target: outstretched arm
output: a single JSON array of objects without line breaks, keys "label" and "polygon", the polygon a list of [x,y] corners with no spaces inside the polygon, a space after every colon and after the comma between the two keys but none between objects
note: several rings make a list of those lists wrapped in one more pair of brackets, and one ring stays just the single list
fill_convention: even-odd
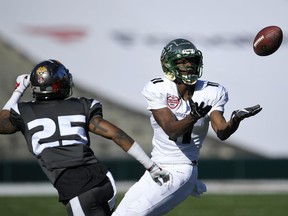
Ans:
[{"label": "outstretched arm", "polygon": [[0,113],[0,134],[11,134],[16,132],[17,130],[10,121],[9,119],[10,115],[10,111],[8,110],[1,110]]},{"label": "outstretched arm", "polygon": [[154,181],[160,185],[164,182],[169,181],[170,177],[169,172],[163,170],[151,160],[138,143],[132,138],[122,130],[107,120],[103,119],[99,116],[94,116],[89,124],[89,131],[93,133],[112,140],[126,152],[140,162],[149,172]]},{"label": "outstretched arm", "polygon": [[134,139],[133,139],[129,136],[122,130],[108,121],[99,117],[95,116],[90,122],[89,126],[89,130],[93,133],[112,140],[125,151],[127,152],[130,148],[134,142]]},{"label": "outstretched arm", "polygon": [[210,115],[211,125],[217,136],[220,140],[225,140],[229,138],[238,128],[240,123],[240,121],[233,121],[233,119],[231,119],[227,122],[223,115],[223,113],[219,111],[213,111]]},{"label": "outstretched arm", "polygon": [[233,111],[230,120],[227,122],[223,115],[223,113],[219,111],[213,111],[210,115],[211,125],[217,136],[220,140],[225,140],[229,138],[238,128],[241,121],[245,119],[255,115],[261,111],[262,107],[259,106],[261,105],[254,105],[256,106],[249,107],[242,109]]},{"label": "outstretched arm", "polygon": [[11,107],[17,103],[20,99],[22,95],[26,89],[29,85],[29,76],[28,74],[24,74],[17,77],[16,82],[15,88],[13,93],[9,100],[6,103],[3,108],[0,112],[0,134],[11,134],[16,132],[17,130],[10,121],[9,119],[10,115],[10,111]]}]

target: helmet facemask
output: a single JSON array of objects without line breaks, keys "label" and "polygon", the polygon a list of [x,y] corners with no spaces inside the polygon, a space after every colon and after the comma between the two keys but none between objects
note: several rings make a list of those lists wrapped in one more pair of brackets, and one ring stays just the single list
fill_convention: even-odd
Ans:
[{"label": "helmet facemask", "polygon": [[180,59],[183,60],[187,60],[187,61],[192,63],[192,65],[190,66],[178,66],[177,64],[177,60],[180,60],[178,59],[174,60],[174,70],[176,75],[176,79],[180,79],[184,84],[189,85],[194,85],[198,79],[202,76],[202,65],[200,57],[195,56],[193,57],[184,57]]}]

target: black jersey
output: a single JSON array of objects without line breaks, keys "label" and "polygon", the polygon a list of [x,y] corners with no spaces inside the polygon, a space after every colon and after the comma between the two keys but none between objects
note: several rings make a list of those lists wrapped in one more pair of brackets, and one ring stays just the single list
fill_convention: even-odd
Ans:
[{"label": "black jersey", "polygon": [[25,137],[29,151],[37,158],[42,169],[53,185],[57,178],[65,169],[78,166],[92,164],[98,162],[93,152],[90,147],[90,141],[88,128],[89,122],[93,116],[97,115],[102,117],[102,105],[98,100],[83,98],[69,98],[64,100],[46,101],[41,101],[21,102],[12,107],[10,120],[17,129],[22,132]]}]

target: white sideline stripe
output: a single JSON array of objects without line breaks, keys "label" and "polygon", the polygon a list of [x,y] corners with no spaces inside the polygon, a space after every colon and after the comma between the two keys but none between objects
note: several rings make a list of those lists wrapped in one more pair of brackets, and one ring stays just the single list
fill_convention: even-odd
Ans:
[{"label": "white sideline stripe", "polygon": [[213,194],[211,193],[218,194],[276,194],[283,193],[287,194],[288,192],[288,179],[286,180],[231,180],[220,180],[218,181],[216,180],[202,181],[206,184],[207,188],[207,194]]},{"label": "white sideline stripe", "polygon": [[[288,179],[286,180],[203,180],[207,187],[207,194],[258,194],[256,193],[262,194],[269,193],[267,194],[280,193],[288,193]],[[24,196],[52,195],[57,195],[56,189],[49,183],[38,183],[32,182],[30,183],[0,183],[0,196]],[[122,193],[127,191],[130,186],[135,182],[132,181],[124,181],[116,183],[118,193]]]}]

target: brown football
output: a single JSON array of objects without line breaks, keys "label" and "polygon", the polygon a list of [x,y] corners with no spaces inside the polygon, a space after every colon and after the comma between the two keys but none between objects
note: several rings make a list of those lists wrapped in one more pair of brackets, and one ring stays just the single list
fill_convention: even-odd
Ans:
[{"label": "brown football", "polygon": [[260,56],[267,56],[273,54],[280,46],[282,42],[283,38],[283,33],[281,28],[277,26],[267,26],[258,32],[254,39],[253,44],[253,48],[255,53]]}]

